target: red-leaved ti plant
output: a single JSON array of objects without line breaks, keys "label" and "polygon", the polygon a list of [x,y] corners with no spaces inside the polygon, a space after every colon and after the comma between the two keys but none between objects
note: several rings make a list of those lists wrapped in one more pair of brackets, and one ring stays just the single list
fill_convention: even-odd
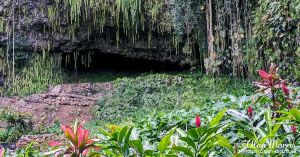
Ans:
[{"label": "red-leaved ti plant", "polygon": [[[95,142],[99,140],[95,139],[90,139],[89,136],[89,130],[83,128],[83,123],[79,123],[76,121],[73,128],[67,125],[61,125],[62,130],[64,131],[65,136],[70,144],[70,145],[64,154],[67,154],[72,156],[73,157],[79,157],[86,156],[88,153],[89,149],[94,149],[99,150],[100,148],[96,146],[95,147]],[[60,144],[62,143],[55,141],[53,141],[49,143],[49,146],[53,146],[54,147],[62,145]]]},{"label": "red-leaved ti plant", "polygon": [[263,70],[259,70],[258,73],[262,80],[261,82],[255,82],[253,83],[261,89],[258,91],[264,91],[265,93],[274,92],[271,90],[277,89],[281,87],[281,80],[279,76],[278,75],[278,67],[277,67],[273,64],[271,64],[269,71],[269,73]]},{"label": "red-leaved ti plant", "polygon": [[286,85],[285,81],[283,81],[281,85],[283,85],[281,87],[283,92],[287,98],[288,96],[289,98],[289,90]]},{"label": "red-leaved ti plant", "polygon": [[56,147],[64,145],[60,142],[58,141],[51,141],[47,144],[51,147]]},{"label": "red-leaved ti plant", "polygon": [[278,110],[281,105],[283,104],[277,97],[278,94],[274,94],[276,93],[281,89],[284,95],[285,100],[288,104],[288,108],[292,108],[293,106],[289,97],[290,93],[288,87],[287,89],[286,81],[280,78],[280,77],[278,74],[278,67],[277,67],[273,64],[271,64],[268,74],[266,71],[260,70],[259,69],[258,73],[262,80],[261,82],[254,82],[255,85],[261,89],[258,90],[263,92],[269,96],[272,101],[273,105],[270,107],[274,110]]},{"label": "red-leaved ti plant", "polygon": [[4,157],[5,153],[5,149],[3,148],[4,147],[0,148],[0,157]]},{"label": "red-leaved ti plant", "polygon": [[195,122],[197,128],[199,128],[201,125],[201,119],[199,115],[196,115]]},{"label": "red-leaved ti plant", "polygon": [[247,110],[247,114],[249,119],[252,120],[253,116],[253,109],[250,105]]}]

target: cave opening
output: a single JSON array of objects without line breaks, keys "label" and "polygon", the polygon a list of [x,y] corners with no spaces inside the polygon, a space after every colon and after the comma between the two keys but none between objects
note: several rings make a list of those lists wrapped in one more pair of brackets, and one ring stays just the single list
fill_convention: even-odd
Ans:
[{"label": "cave opening", "polygon": [[[144,73],[152,73],[171,72],[184,71],[190,69],[190,67],[186,65],[182,65],[178,62],[163,61],[149,60],[141,58],[132,58],[117,54],[102,53],[94,52],[75,52],[77,53],[63,54],[62,57],[62,66],[65,72],[67,72],[70,77],[76,78],[76,81],[80,81],[80,78],[84,77],[88,77],[89,74],[95,74],[95,73],[107,75],[109,72],[109,75],[116,75],[116,77],[122,75],[130,76],[134,75],[138,75]],[[104,81],[110,81],[109,79]]]}]

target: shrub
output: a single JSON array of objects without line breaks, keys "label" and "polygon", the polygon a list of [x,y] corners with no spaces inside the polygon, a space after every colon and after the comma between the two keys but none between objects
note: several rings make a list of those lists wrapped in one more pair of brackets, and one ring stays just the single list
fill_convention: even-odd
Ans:
[{"label": "shrub", "polygon": [[0,109],[0,120],[2,120],[5,126],[5,128],[0,134],[0,141],[3,142],[14,142],[19,139],[22,135],[31,131],[32,129],[31,115],[29,115],[25,113],[21,113],[15,110],[7,108],[4,108]]}]

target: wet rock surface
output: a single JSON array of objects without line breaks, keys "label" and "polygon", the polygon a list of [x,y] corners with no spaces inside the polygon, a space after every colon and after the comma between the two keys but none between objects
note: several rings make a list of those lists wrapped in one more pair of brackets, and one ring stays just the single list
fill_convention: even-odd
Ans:
[{"label": "wet rock surface", "polygon": [[[54,29],[48,14],[48,8],[56,2],[53,0],[26,0],[15,0],[14,15],[13,14],[12,0],[0,0],[0,16],[2,16],[10,31],[12,30],[13,18],[15,22],[15,47],[16,53],[22,54],[22,52],[38,52],[51,46],[51,51],[56,52],[68,53],[75,52],[89,52],[102,53],[117,54],[132,58],[139,58],[167,62],[178,63],[184,60],[184,55],[181,53],[176,53],[175,47],[171,45],[172,34],[165,32],[160,33],[153,31],[151,42],[149,45],[147,32],[143,32],[136,40],[136,43],[121,34],[119,42],[117,42],[116,35],[117,29],[112,20],[108,17],[102,33],[95,28],[89,29],[87,26],[94,22],[90,21],[82,22],[80,26],[76,29],[74,34],[69,35],[70,25],[67,19],[64,15],[66,15],[65,11],[61,11],[59,18],[60,25],[56,27],[58,31],[53,31]],[[0,46],[6,46],[9,39],[11,42],[12,35],[8,38],[6,33],[0,33]],[[151,19],[145,19],[145,25],[151,24]],[[161,22],[166,22],[166,20],[162,17],[157,20],[162,20]],[[170,8],[166,8],[167,12]],[[159,17],[162,14],[158,14]]]}]

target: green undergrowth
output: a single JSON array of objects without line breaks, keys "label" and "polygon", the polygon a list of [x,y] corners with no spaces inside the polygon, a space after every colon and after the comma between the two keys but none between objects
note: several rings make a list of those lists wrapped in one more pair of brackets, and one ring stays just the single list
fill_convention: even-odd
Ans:
[{"label": "green undergrowth", "polygon": [[[165,122],[172,126],[169,121],[176,123],[176,119],[180,119],[180,123],[189,123],[188,121],[182,122],[182,119],[192,119],[196,112],[205,115],[212,115],[226,107],[232,107],[235,105],[221,103],[230,99],[230,102],[234,101],[238,101],[238,97],[246,95],[252,95],[253,89],[251,82],[242,79],[226,77],[219,77],[215,78],[204,75],[198,72],[148,73],[141,74],[135,73],[118,73],[110,74],[110,72],[103,71],[98,73],[77,73],[81,81],[76,81],[75,77],[71,76],[69,82],[73,83],[82,82],[105,82],[110,81],[113,85],[113,90],[109,91],[108,95],[100,99],[96,107],[92,111],[96,118],[92,121],[85,123],[92,132],[97,131],[98,126],[103,126],[107,124],[122,124],[126,123],[141,125],[145,119],[156,119],[159,125],[165,125]],[[33,131],[33,134],[50,133],[60,133],[61,131],[58,123],[53,126],[38,130]],[[186,115],[189,118],[182,118]]]},{"label": "green undergrowth", "polygon": [[28,114],[24,113],[21,113],[13,109],[8,108],[4,107],[0,107],[0,145],[3,143],[10,143],[15,142],[24,134],[26,134],[32,131],[32,124],[31,120],[32,116]]},{"label": "green undergrowth", "polygon": [[150,74],[144,74],[140,76],[130,78],[124,77],[113,81],[113,89],[108,96],[104,97],[99,100],[98,106],[94,113],[99,120],[105,123],[120,123],[124,121],[129,121],[139,119],[145,115],[156,112],[167,112],[175,110],[194,108],[198,108],[200,109],[212,107],[214,103],[226,96],[230,93],[231,95],[235,96],[250,95],[253,91],[252,84],[248,81],[241,79],[225,77],[221,77],[215,78],[206,76],[196,72],[191,73],[189,72],[184,72],[182,73],[172,73]]},{"label": "green undergrowth", "polygon": [[99,70],[97,71],[88,71],[80,72],[80,71],[76,73],[77,72],[64,72],[64,82],[73,83],[79,83],[96,82],[108,82],[113,81],[119,78],[128,77],[135,77],[139,75],[139,73],[133,72],[122,72],[111,70]]}]

